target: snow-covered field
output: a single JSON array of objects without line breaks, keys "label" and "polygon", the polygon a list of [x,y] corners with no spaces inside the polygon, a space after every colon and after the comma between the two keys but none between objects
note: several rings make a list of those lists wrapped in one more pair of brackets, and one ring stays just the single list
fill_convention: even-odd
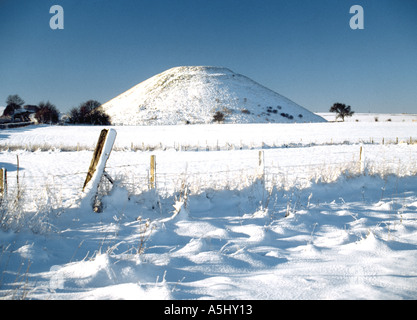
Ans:
[{"label": "snow-covered field", "polygon": [[[412,114],[390,113],[383,114],[377,113],[354,113],[352,117],[347,117],[343,120],[346,122],[381,122],[385,121],[390,122],[417,122],[417,114]],[[322,117],[328,121],[335,121],[335,113],[318,113],[318,115]]]},{"label": "snow-covered field", "polygon": [[[0,297],[6,299],[351,299],[415,299],[417,295],[417,124],[407,117],[406,121],[350,122],[343,123],[216,125],[137,127],[113,127],[118,133],[106,170],[115,181],[114,187],[103,180],[103,212],[98,214],[81,202],[81,190],[101,127],[60,127],[36,126],[0,131],[0,166],[8,169],[8,192],[0,207]],[[156,155],[157,190],[149,190],[150,155]]]}]

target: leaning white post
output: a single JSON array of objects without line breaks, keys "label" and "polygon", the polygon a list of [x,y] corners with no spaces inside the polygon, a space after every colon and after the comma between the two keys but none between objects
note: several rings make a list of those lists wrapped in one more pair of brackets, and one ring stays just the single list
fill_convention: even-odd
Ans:
[{"label": "leaning white post", "polygon": [[98,140],[90,165],[83,188],[83,194],[84,202],[87,202],[88,205],[93,207],[94,211],[101,211],[96,205],[96,200],[100,181],[105,172],[106,163],[112,150],[117,133],[114,129],[103,129]]}]

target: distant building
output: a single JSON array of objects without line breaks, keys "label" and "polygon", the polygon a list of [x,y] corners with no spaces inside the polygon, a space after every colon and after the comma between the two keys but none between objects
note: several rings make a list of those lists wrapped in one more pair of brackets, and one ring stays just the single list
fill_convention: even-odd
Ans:
[{"label": "distant building", "polygon": [[[0,110],[0,123],[7,123],[28,122],[33,122],[34,120],[34,116],[39,109],[39,107],[34,105],[27,105],[22,108],[15,108],[17,109],[1,107]],[[7,115],[4,114],[7,108],[8,110]]]}]

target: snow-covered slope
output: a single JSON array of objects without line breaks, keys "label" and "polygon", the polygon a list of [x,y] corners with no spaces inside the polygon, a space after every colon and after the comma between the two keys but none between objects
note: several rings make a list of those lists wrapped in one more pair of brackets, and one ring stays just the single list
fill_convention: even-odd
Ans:
[{"label": "snow-covered slope", "polygon": [[237,74],[226,68],[196,66],[198,67],[176,67],[154,76],[130,89],[104,104],[103,108],[111,117],[113,125],[154,125],[212,123],[214,114],[219,111],[225,115],[225,123],[265,123],[272,122],[276,123],[309,122],[324,122],[325,120],[275,92],[242,75]]}]

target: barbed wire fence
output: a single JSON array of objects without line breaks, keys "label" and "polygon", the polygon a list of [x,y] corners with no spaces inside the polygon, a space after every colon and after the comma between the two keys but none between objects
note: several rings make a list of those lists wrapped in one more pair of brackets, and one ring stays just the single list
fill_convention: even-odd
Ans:
[{"label": "barbed wire fence", "polygon": [[[109,161],[106,171],[113,177],[117,186],[125,189],[134,196],[153,189],[162,197],[171,196],[187,185],[190,192],[197,193],[205,190],[240,189],[247,187],[260,180],[267,189],[272,187],[284,189],[308,187],[312,182],[333,182],[341,175],[355,176],[364,174],[385,176],[391,174],[405,176],[417,174],[417,158],[414,150],[405,158],[401,149],[395,154],[385,154],[371,153],[372,157],[366,154],[367,147],[356,145],[345,151],[326,149],[324,153],[315,153],[306,146],[304,156],[297,159],[291,153],[300,148],[291,148],[282,150],[287,156],[276,156],[268,150],[254,150],[236,153],[230,159],[227,152],[219,152],[217,159],[207,159],[208,152],[200,151],[187,158],[187,152],[181,152],[182,157],[176,157],[177,153],[159,158],[156,154],[149,153],[148,161],[139,161],[135,163],[120,164]],[[88,171],[77,171],[58,174],[30,174],[17,171],[8,174],[3,168],[0,173],[0,200],[7,196],[14,197],[20,192],[20,197],[25,197],[25,206],[39,208],[49,206],[68,206],[80,200],[82,184]],[[108,193],[112,187],[104,178],[101,184],[101,192]]]}]

